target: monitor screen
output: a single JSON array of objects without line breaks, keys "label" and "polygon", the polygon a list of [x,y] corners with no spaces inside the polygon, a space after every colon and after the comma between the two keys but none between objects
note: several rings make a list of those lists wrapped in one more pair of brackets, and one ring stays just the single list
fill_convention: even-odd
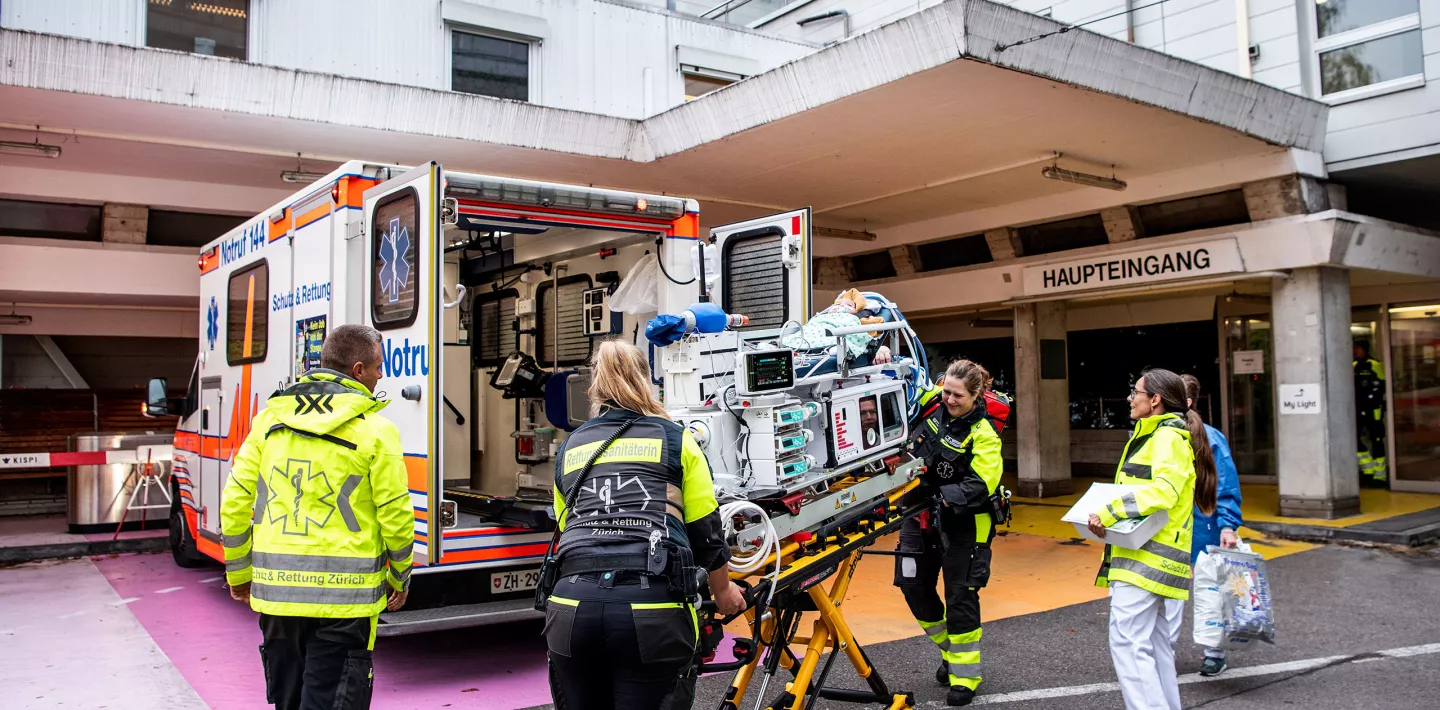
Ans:
[{"label": "monitor screen", "polygon": [[745,354],[745,372],[747,391],[754,393],[790,389],[794,384],[793,350],[774,350]]}]

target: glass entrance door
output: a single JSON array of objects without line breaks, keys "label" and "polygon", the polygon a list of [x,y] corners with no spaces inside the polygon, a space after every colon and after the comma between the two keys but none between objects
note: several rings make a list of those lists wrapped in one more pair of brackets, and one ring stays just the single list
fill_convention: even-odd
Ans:
[{"label": "glass entrance door", "polygon": [[1389,309],[1390,352],[1392,377],[1393,455],[1394,481],[1397,487],[1415,490],[1440,490],[1440,351],[1440,304],[1393,307]]},{"label": "glass entrance door", "polygon": [[1249,476],[1276,476],[1276,462],[1272,337],[1271,324],[1267,316],[1228,317],[1225,322],[1228,375],[1229,430],[1227,436],[1239,474]]}]

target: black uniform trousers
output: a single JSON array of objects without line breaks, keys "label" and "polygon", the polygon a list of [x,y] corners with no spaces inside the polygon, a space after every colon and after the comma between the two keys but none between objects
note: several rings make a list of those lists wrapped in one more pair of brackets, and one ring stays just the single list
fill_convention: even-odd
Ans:
[{"label": "black uniform trousers", "polygon": [[[990,521],[989,513],[961,512],[950,506],[941,506],[938,517],[931,511],[924,525],[919,517],[909,519],[902,525],[897,551],[912,554],[896,556],[895,585],[900,588],[910,610],[925,632],[940,647],[954,677],[978,680],[978,632],[981,627],[979,590],[989,582],[993,525],[983,525],[984,540],[977,540],[977,517]],[[943,577],[945,594],[943,602],[936,590],[937,582]],[[972,681],[960,682],[974,690]],[[943,630],[938,623],[942,618],[945,624]]]},{"label": "black uniform trousers", "polygon": [[560,578],[549,600],[544,631],[548,648],[550,686],[556,710],[686,710],[692,706],[695,679],[697,633],[694,612],[688,604],[675,602],[664,577],[646,577],[624,573],[596,573]]},{"label": "black uniform trousers", "polygon": [[373,617],[338,619],[280,616],[260,614],[259,623],[264,640],[260,648],[266,683],[266,700],[280,710],[364,710],[370,707],[373,680],[372,653],[375,622]]}]

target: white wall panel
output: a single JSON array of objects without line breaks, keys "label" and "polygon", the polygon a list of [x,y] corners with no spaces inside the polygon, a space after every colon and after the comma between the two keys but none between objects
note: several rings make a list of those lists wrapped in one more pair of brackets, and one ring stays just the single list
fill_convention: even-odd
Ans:
[{"label": "white wall panel", "polygon": [[3,0],[0,4],[0,27],[76,37],[103,42],[132,45],[143,45],[145,0]]}]

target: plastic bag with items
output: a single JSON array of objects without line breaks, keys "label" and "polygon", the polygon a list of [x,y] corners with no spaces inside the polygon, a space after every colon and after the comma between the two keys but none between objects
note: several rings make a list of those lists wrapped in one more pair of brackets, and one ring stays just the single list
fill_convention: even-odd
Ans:
[{"label": "plastic bag with items", "polygon": [[1257,640],[1274,644],[1275,630],[1272,601],[1265,560],[1242,541],[1234,550],[1211,546],[1197,558],[1194,573],[1194,642],[1209,648],[1231,649],[1244,648]]}]

